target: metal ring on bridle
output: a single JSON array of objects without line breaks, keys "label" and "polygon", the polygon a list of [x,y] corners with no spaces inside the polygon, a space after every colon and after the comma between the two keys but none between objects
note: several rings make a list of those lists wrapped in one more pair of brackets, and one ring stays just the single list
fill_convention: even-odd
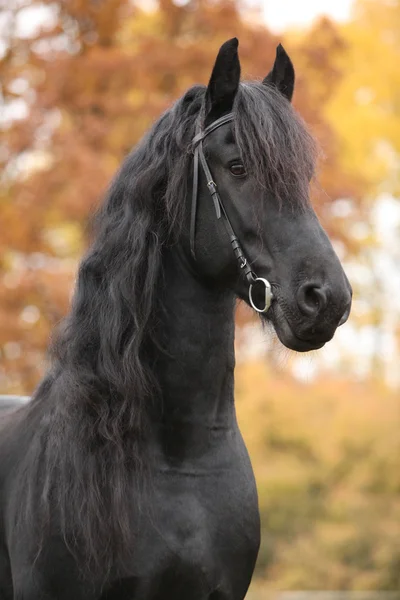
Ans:
[{"label": "metal ring on bridle", "polygon": [[[273,296],[271,286],[268,280],[260,277],[255,278],[253,283],[250,284],[249,289],[249,300],[251,305],[257,312],[261,313],[265,313],[271,305],[272,298]],[[265,288],[265,306],[261,309],[256,306],[253,300],[252,295],[252,289],[255,282],[262,282]]]}]

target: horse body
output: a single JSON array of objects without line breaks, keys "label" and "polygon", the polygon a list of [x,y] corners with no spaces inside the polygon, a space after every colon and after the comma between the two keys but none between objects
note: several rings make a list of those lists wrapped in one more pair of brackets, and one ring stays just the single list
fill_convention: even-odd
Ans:
[{"label": "horse body", "polygon": [[[350,314],[351,288],[329,241],[308,201],[308,187],[314,164],[312,139],[290,106],[295,70],[280,46],[274,67],[263,83],[239,85],[240,69],[235,38],[221,46],[208,88],[194,87],[154,125],[150,133],[125,161],[113,183],[98,217],[96,236],[80,267],[71,310],[52,346],[51,367],[28,404],[3,416],[0,426],[0,600],[243,600],[250,582],[261,538],[256,488],[250,461],[236,420],[234,400],[234,311],[236,297],[246,301],[267,321],[272,321],[282,343],[301,352],[322,347]],[[188,147],[198,144],[195,156],[203,170],[194,169]],[[259,273],[262,287],[258,289],[254,273]]]},{"label": "horse body", "polygon": [[[49,598],[127,600],[160,600],[164,598],[203,600],[207,598],[236,600],[244,597],[254,568],[259,545],[259,517],[256,488],[250,461],[236,421],[233,395],[234,343],[234,295],[230,292],[214,293],[195,280],[175,251],[165,258],[168,286],[164,291],[164,317],[159,323],[161,338],[165,340],[165,351],[157,364],[163,401],[152,407],[150,431],[146,452],[151,468],[148,484],[142,494],[142,508],[132,510],[130,529],[133,533],[131,571],[110,575],[106,581],[77,583],[76,568],[56,529],[45,541],[45,550],[35,563],[34,570],[24,567],[31,564],[30,547],[25,538],[8,531],[3,539],[0,563],[3,567],[3,575],[0,579],[0,599],[17,598],[27,600],[39,598],[37,588]],[[24,453],[29,451],[49,409],[48,402],[44,399],[33,410],[29,405],[19,410],[19,418],[12,423],[15,428],[24,427],[24,411],[30,410],[31,437],[14,430],[1,437],[0,447],[2,494],[11,499],[6,511],[8,522],[14,522],[19,506],[13,503],[12,478]],[[8,556],[12,556],[13,570],[21,573],[14,583],[14,597]],[[4,456],[11,453],[15,463],[7,465]],[[10,452],[10,440],[20,446]]]},{"label": "horse body", "polygon": [[[0,554],[0,597],[4,600],[15,598],[27,600],[41,598],[53,598],[57,600],[103,598],[110,600],[160,600],[166,598],[204,600],[208,598],[236,600],[243,598],[249,585],[257,554],[259,541],[259,522],[256,492],[249,460],[242,440],[236,426],[228,431],[211,433],[208,427],[196,437],[207,437],[207,457],[186,459],[177,466],[171,466],[170,458],[156,461],[152,490],[146,494],[147,507],[141,511],[133,510],[132,515],[134,537],[132,541],[132,570],[112,574],[104,581],[82,581],[74,562],[57,532],[45,540],[45,550],[33,566],[28,541],[8,533],[5,550],[4,537]],[[10,558],[13,573],[18,573],[18,578],[11,580]]]}]

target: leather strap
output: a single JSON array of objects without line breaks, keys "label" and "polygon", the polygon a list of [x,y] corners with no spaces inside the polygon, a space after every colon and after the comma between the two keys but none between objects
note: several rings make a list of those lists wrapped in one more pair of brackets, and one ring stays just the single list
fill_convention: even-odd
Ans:
[{"label": "leather strap", "polygon": [[230,113],[218,119],[202,131],[199,122],[197,126],[196,134],[193,140],[194,154],[192,200],[190,226],[190,245],[192,257],[196,260],[195,251],[195,243],[196,221],[198,196],[199,176],[199,166],[202,166],[206,179],[208,188],[215,207],[216,215],[219,220],[223,214],[225,224],[234,253],[245,276],[250,284],[255,281],[256,276],[250,267],[231,224],[225,208],[217,190],[217,186],[213,179],[204,154],[203,147],[203,140],[211,133],[225,124],[233,121],[233,114]]},{"label": "leather strap", "polygon": [[221,209],[220,211],[221,201],[217,191],[217,187],[213,179],[204,155],[203,146],[203,140],[211,133],[225,124],[233,121],[233,114],[231,113],[223,116],[212,123],[201,132],[201,126],[199,121],[196,128],[196,134],[192,142],[194,150],[193,178],[192,199],[190,227],[190,245],[192,257],[196,260],[195,253],[195,237],[199,179],[199,158],[206,177],[207,185],[213,200],[218,220],[221,216]]},{"label": "leather strap", "polygon": [[[195,251],[196,217],[197,209],[200,162],[206,178],[208,188],[215,207],[217,219],[220,219],[223,215],[225,226],[229,236],[233,251],[240,267],[249,284],[249,301],[252,307],[259,313],[266,313],[270,306],[273,296],[270,283],[266,279],[257,277],[250,267],[229,219],[225,208],[217,190],[217,186],[213,179],[204,154],[203,147],[203,141],[209,134],[225,124],[233,121],[233,114],[230,113],[218,119],[202,131],[200,122],[198,122],[196,129],[196,134],[192,142],[194,154],[192,202],[190,222],[190,246],[193,259],[196,260]],[[257,307],[254,302],[252,294],[253,285],[261,283],[265,287],[265,302],[263,307]]]}]

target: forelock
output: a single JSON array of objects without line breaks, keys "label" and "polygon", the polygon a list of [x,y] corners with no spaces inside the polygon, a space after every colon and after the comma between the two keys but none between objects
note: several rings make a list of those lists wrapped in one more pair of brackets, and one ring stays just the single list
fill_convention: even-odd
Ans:
[{"label": "forelock", "polygon": [[268,190],[281,203],[289,201],[305,207],[309,202],[309,184],[314,175],[318,153],[316,143],[304,122],[289,103],[275,87],[256,82],[244,82],[240,85],[233,108],[234,118],[234,134],[247,172],[253,176],[259,186]]}]

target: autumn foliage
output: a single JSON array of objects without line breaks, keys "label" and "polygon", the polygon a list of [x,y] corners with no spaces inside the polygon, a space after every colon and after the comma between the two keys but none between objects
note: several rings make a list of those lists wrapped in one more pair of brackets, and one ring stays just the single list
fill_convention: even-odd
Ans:
[{"label": "autumn foliage", "polygon": [[329,378],[310,384],[301,384],[286,376],[277,377],[266,364],[255,362],[239,366],[236,398],[239,420],[255,466],[262,514],[262,543],[258,563],[258,575],[267,581],[262,587],[262,595],[256,595],[257,583],[254,587],[254,600],[265,598],[265,589],[362,591],[366,590],[395,591],[400,589],[400,546],[399,535],[400,507],[400,473],[399,394],[389,392],[381,385],[368,385]]}]

